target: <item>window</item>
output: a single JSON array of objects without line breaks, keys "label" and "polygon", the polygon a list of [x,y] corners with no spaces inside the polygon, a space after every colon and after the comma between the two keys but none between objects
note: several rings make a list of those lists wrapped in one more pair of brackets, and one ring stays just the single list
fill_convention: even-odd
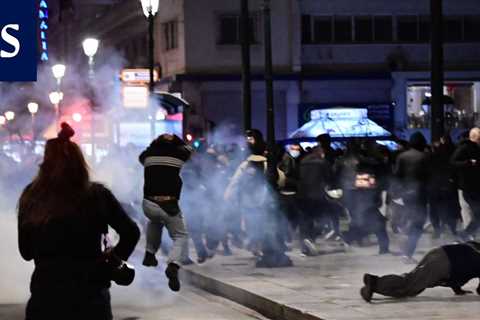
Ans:
[{"label": "window", "polygon": [[480,40],[480,16],[465,16],[464,19],[464,40],[468,42],[479,42]]},{"label": "window", "polygon": [[312,17],[309,15],[302,15],[302,43],[305,44],[310,44],[312,41],[312,28],[311,23]]},{"label": "window", "polygon": [[[241,34],[240,15],[221,15],[219,18],[219,31],[218,44],[229,45],[237,44],[241,44]],[[256,17],[249,17],[249,32],[250,44],[257,43],[256,33],[257,35],[257,28]]]},{"label": "window", "polygon": [[418,41],[418,21],[417,16],[399,16],[397,19],[397,37],[398,41],[403,42],[414,42]]},{"label": "window", "polygon": [[422,42],[430,42],[431,38],[431,26],[430,17],[428,16],[422,16],[420,17],[419,28],[419,40]]},{"label": "window", "polygon": [[373,40],[373,22],[372,17],[367,16],[365,17],[356,17],[354,18],[355,24],[355,41],[358,42],[372,42]]},{"label": "window", "polygon": [[351,17],[347,16],[337,16],[334,20],[334,40],[335,42],[340,43],[352,42],[352,21]]},{"label": "window", "polygon": [[171,21],[163,24],[164,45],[164,49],[168,51],[169,50],[175,49],[178,47],[177,32],[177,22],[175,21]]},{"label": "window", "polygon": [[444,38],[446,42],[458,42],[462,41],[463,37],[462,33],[462,21],[461,17],[445,17],[444,20]]},{"label": "window", "polygon": [[[443,98],[444,108],[444,118],[446,129],[459,128],[467,128],[472,127],[477,119],[477,115],[474,111],[474,87],[475,83],[469,82],[457,82],[453,83],[447,83],[444,87],[444,94]],[[431,98],[431,91],[430,87],[427,83],[421,84],[410,84],[407,89],[407,106],[408,124],[410,128],[427,128],[430,126]]]},{"label": "window", "polygon": [[374,37],[376,42],[392,42],[393,38],[393,20],[391,16],[376,16],[378,17],[374,17]]},{"label": "window", "polygon": [[314,18],[313,29],[314,39],[313,39],[315,43],[330,43],[332,40],[332,18],[330,17],[316,17]]}]

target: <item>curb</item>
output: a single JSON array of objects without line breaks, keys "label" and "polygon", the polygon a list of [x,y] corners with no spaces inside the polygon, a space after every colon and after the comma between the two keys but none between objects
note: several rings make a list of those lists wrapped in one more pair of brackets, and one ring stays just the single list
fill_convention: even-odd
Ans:
[{"label": "curb", "polygon": [[237,303],[253,310],[270,319],[281,320],[326,320],[303,311],[272,300],[249,291],[204,275],[188,268],[181,268],[181,275],[182,279],[195,287],[206,291],[212,294],[217,295]]}]

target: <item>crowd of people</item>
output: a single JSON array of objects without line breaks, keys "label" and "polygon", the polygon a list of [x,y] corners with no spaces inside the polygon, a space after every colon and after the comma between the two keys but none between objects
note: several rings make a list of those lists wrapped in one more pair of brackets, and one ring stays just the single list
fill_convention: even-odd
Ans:
[{"label": "crowd of people", "polygon": [[[298,144],[289,145],[283,155],[278,156],[278,168],[274,183],[268,178],[266,145],[259,131],[253,130],[247,133],[248,152],[243,154],[235,148],[210,147],[195,154],[182,171],[185,184],[181,203],[184,210],[200,263],[214,254],[218,245],[222,242],[225,254],[231,254],[229,239],[237,246],[245,247],[258,257],[258,266],[283,266],[291,264],[284,255],[293,239],[298,239],[301,250],[305,255],[318,255],[315,239],[322,235],[347,246],[368,244],[370,233],[376,236],[380,254],[391,253],[389,231],[406,235],[407,240],[401,246],[404,263],[416,263],[413,257],[418,242],[428,221],[433,228],[432,238],[437,238],[448,232],[455,241],[472,240],[478,228],[480,215],[478,203],[480,196],[476,183],[480,177],[480,129],[474,127],[456,147],[447,135],[430,145],[420,132],[413,133],[409,141],[399,141],[397,149],[393,151],[373,140],[360,139],[347,142],[344,149],[334,149],[328,133],[317,137],[318,146],[305,150]],[[270,259],[267,252],[272,252],[276,258]]]},{"label": "crowd of people", "polygon": [[[70,139],[75,133],[67,124],[62,124],[62,129],[57,138],[47,141],[43,159],[36,177],[28,177],[18,205],[19,221],[18,225],[20,254],[26,259],[36,261],[31,284],[31,297],[27,306],[27,319],[43,319],[52,315],[72,318],[72,312],[87,318],[95,314],[104,319],[112,319],[109,291],[110,280],[122,285],[130,285],[135,273],[125,262],[133,252],[143,230],[146,239],[143,265],[150,268],[158,266],[157,253],[161,248],[168,256],[165,272],[171,290],[180,291],[178,272],[182,265],[193,263],[189,255],[189,237],[193,242],[199,264],[215,256],[221,246],[224,255],[233,255],[231,246],[248,249],[255,258],[257,267],[285,267],[293,265],[286,252],[298,244],[303,254],[309,256],[318,255],[316,239],[321,236],[339,242],[342,246],[365,245],[371,233],[376,236],[379,254],[390,254],[390,232],[406,234],[407,240],[402,247],[403,262],[416,263],[413,256],[428,219],[434,228],[433,237],[439,237],[448,230],[455,241],[463,243],[473,240],[480,225],[480,189],[476,186],[480,178],[480,128],[473,128],[456,147],[447,135],[429,146],[421,132],[414,133],[408,142],[399,140],[397,150],[392,151],[370,139],[348,141],[344,148],[334,149],[329,134],[318,135],[316,147],[303,149],[300,144],[289,145],[283,153],[268,148],[260,131],[254,129],[246,132],[244,148],[236,144],[210,146],[196,150],[173,134],[161,134],[145,150],[131,149],[118,150],[96,166],[96,170],[110,171],[110,189],[92,181],[81,149]],[[447,280],[440,271],[432,281],[417,282],[422,273],[414,271],[407,277],[365,275],[362,297],[369,302],[374,292],[394,296],[414,295],[426,288],[445,282],[451,283],[455,293],[462,293],[462,281],[479,272],[460,268]],[[450,267],[458,256],[476,246],[468,245],[433,251],[419,263],[425,265],[438,260]],[[119,235],[115,245],[109,243],[108,230],[111,226]],[[3,175],[11,173],[5,166],[15,164],[1,159]],[[164,228],[171,239],[170,247],[163,246]],[[143,197],[139,195],[141,187],[141,167],[143,167]],[[128,165],[113,165],[120,156]],[[417,285],[407,291],[408,283]],[[141,205],[144,215],[137,213]],[[471,254],[474,261],[478,254]]]}]

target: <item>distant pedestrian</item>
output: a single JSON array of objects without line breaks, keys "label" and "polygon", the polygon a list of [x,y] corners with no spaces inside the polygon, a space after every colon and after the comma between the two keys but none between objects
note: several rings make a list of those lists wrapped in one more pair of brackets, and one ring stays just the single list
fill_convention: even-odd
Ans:
[{"label": "distant pedestrian", "polygon": [[427,145],[425,137],[419,131],[412,134],[409,143],[411,148],[397,156],[394,172],[401,187],[399,195],[404,204],[403,209],[405,217],[408,239],[403,252],[403,258],[405,263],[413,263],[417,262],[412,258],[418,242],[423,232],[423,227],[426,221],[427,215],[427,190],[429,175],[429,161],[427,153],[425,151]]},{"label": "distant pedestrian", "polygon": [[466,202],[472,213],[472,219],[465,229],[465,230],[461,232],[461,239],[466,240],[470,239],[473,237],[480,226],[480,142],[480,128],[474,128],[470,130],[469,139],[460,145],[452,156],[451,163],[457,170],[458,182],[460,193],[460,202]]},{"label": "distant pedestrian", "polygon": [[[447,245],[429,251],[411,272],[400,275],[390,274],[392,275],[378,276],[366,273],[363,278],[364,285],[359,292],[365,301],[370,302],[374,293],[395,298],[399,298],[412,297],[418,295],[426,289],[439,286],[448,287],[452,289],[456,295],[464,295],[472,292],[463,290],[462,286],[472,279],[480,277],[480,243],[476,242],[467,242],[467,243]],[[475,291],[480,295],[480,284]]]},{"label": "distant pedestrian", "polygon": [[[90,181],[87,164],[78,145],[69,140],[75,132],[66,124],[62,124],[62,129],[57,138],[48,140],[46,144],[44,158],[37,176],[33,180],[25,189],[20,197],[18,209],[18,239],[20,253],[26,261],[34,260],[35,266],[30,285],[31,295],[26,308],[26,320],[63,319],[81,320],[85,319],[112,320],[109,288],[111,280],[119,281],[117,276],[123,261],[127,260],[135,248],[140,235],[138,227],[127,215],[113,194],[104,186]],[[108,232],[109,225],[120,235],[119,243],[112,249],[102,251],[102,235]]]},{"label": "distant pedestrian", "polygon": [[173,246],[169,254],[168,263],[165,273],[169,280],[169,286],[172,291],[180,291],[178,272],[181,264],[190,263],[188,255],[188,235],[183,215],[178,204],[182,186],[182,181],[179,174],[184,163],[190,158],[191,150],[178,136],[169,134],[162,134],[150,144],[148,148],[138,157],[144,168],[145,179],[144,188],[143,210],[149,221],[147,227],[147,237],[146,250],[143,265],[154,267],[159,265],[155,255],[160,247],[163,228],[167,229],[173,241]]}]

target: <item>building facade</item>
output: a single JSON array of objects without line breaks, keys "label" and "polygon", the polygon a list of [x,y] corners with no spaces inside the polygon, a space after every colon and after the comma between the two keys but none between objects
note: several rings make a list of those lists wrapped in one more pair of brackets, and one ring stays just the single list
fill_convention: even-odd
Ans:
[{"label": "building facade", "polygon": [[[375,108],[391,108],[385,121],[396,134],[407,136],[413,129],[428,132],[429,106],[430,33],[429,0],[410,0],[400,1],[378,0],[360,1],[348,0],[271,0],[276,139],[284,139],[309,118],[309,110],[318,108],[347,106]],[[156,85],[155,90],[180,93],[192,106],[187,115],[187,129],[202,134],[213,125],[234,125],[241,132],[242,115],[241,92],[240,1],[208,0],[161,0],[155,23],[155,62],[161,76]],[[480,35],[477,31],[480,26],[480,7],[477,0],[444,0],[444,33],[445,93],[448,103],[447,126],[459,129],[475,124],[480,106]],[[125,67],[147,67],[147,26],[139,1],[103,1],[101,14],[75,25],[73,34],[95,33],[105,44],[114,48],[125,57]],[[264,61],[262,0],[249,0],[251,43],[253,126],[265,131],[266,124],[265,93],[263,78]]]}]

